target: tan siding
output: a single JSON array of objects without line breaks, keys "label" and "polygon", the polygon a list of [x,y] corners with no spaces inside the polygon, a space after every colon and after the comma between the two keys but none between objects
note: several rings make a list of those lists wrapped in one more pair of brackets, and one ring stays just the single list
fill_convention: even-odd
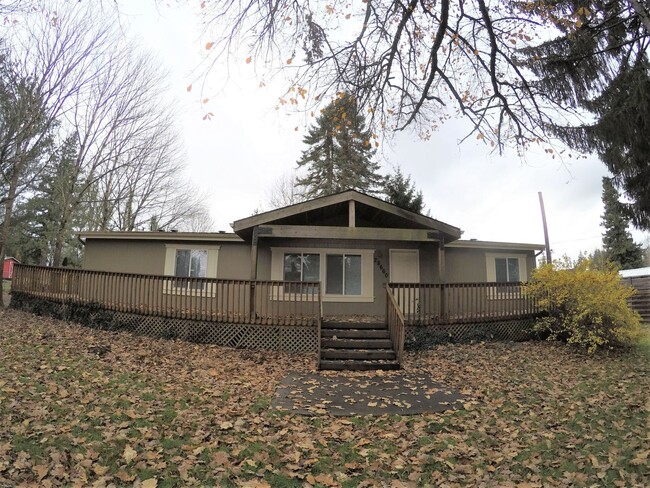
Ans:
[{"label": "tan siding", "polygon": [[[220,246],[217,270],[217,278],[222,279],[250,280],[251,260],[250,245],[246,243],[218,243]],[[259,279],[266,279],[261,277]]]},{"label": "tan siding", "polygon": [[165,259],[165,246],[163,242],[113,240],[97,240],[87,239],[86,243],[83,264],[84,269],[127,273],[163,275],[164,271]]},{"label": "tan siding", "polygon": [[487,276],[486,253],[498,253],[518,255],[526,254],[526,268],[527,276],[521,278],[530,279],[531,273],[535,266],[535,257],[533,251],[518,251],[495,249],[446,248],[446,265],[447,283],[454,283],[476,282],[483,283],[487,281]]},{"label": "tan siding", "polygon": [[487,278],[485,250],[479,249],[446,248],[445,252],[446,272],[446,282],[451,283],[476,282],[486,282]]}]

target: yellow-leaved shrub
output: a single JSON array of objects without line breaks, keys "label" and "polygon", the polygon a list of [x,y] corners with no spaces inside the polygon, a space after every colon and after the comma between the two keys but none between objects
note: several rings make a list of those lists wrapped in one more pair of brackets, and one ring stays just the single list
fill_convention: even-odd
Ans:
[{"label": "yellow-leaved shrub", "polygon": [[543,265],[533,272],[532,280],[525,285],[526,293],[538,299],[542,307],[548,311],[548,315],[538,320],[534,328],[539,334],[553,340],[560,340],[581,346],[592,352],[597,349],[632,345],[637,340],[640,328],[640,316],[630,308],[627,301],[636,291],[632,288],[624,285],[621,281],[616,267],[610,265],[597,267],[588,259],[580,262],[571,268],[561,263]]}]

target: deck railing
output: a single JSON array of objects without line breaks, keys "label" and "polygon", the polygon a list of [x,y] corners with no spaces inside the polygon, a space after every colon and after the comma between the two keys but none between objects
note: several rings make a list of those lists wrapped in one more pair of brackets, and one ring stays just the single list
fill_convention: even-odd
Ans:
[{"label": "deck railing", "polygon": [[400,308],[403,312],[406,325],[432,325],[471,322],[481,322],[512,318],[522,318],[535,316],[542,311],[536,299],[525,294],[521,283],[467,283],[445,284],[390,283],[389,286]]},{"label": "deck railing", "polygon": [[389,332],[392,344],[396,354],[398,363],[401,367],[403,357],[405,337],[405,323],[404,316],[388,284],[385,285],[386,295],[386,322]]},{"label": "deck railing", "polygon": [[57,268],[22,265],[16,264],[11,291],[59,302],[86,303],[98,303],[102,308],[113,311],[206,321],[246,324],[297,325],[318,326],[321,314],[320,284],[316,282],[303,282],[228,280],[205,278],[183,278],[167,276],[119,273],[67,268]]}]

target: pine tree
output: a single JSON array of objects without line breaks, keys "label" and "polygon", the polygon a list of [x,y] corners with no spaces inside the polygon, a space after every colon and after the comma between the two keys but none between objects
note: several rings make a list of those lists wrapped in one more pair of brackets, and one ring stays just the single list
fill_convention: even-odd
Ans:
[{"label": "pine tree", "polygon": [[603,249],[609,261],[617,264],[623,269],[631,269],[643,266],[643,251],[641,247],[634,242],[628,230],[629,223],[629,219],[624,213],[622,204],[619,201],[619,194],[610,178],[603,177],[603,187],[602,198],[604,205],[604,213],[602,216],[602,224],[605,230],[603,237]]},{"label": "pine tree", "polygon": [[528,67],[538,76],[537,89],[566,108],[589,112],[592,116],[573,126],[551,124],[552,131],[570,146],[584,152],[595,152],[614,176],[613,182],[617,188],[623,191],[629,202],[622,205],[636,227],[650,229],[650,142],[650,61],[647,48],[650,37],[650,10],[647,2],[633,1],[614,1],[602,2],[578,0],[568,0],[560,2],[539,2],[533,9],[553,20],[562,34],[535,47],[523,50]]},{"label": "pine tree", "polygon": [[376,193],[384,178],[379,174],[379,164],[372,161],[375,151],[372,146],[372,132],[367,129],[364,116],[360,114],[356,99],[348,93],[342,93],[325,108],[314,125],[302,141],[310,147],[303,152],[297,164],[298,168],[307,167],[306,176],[297,178],[297,186],[304,187],[305,198],[315,198],[351,189],[370,194]]},{"label": "pine tree", "polygon": [[385,183],[384,192],[388,202],[415,213],[423,213],[424,207],[422,191],[417,191],[414,184],[411,180],[411,176],[404,177],[400,167],[397,167],[392,175],[388,176]]}]

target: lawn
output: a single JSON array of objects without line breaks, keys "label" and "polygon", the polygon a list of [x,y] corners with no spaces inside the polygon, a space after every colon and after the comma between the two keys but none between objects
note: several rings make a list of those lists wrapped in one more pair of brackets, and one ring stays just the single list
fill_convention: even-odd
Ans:
[{"label": "lawn", "polygon": [[10,310],[0,311],[0,486],[23,484],[46,486],[103,485],[148,487],[206,485],[235,486],[471,486],[649,486],[650,340],[633,352],[586,355],[556,343],[496,343],[440,346],[429,352],[408,355],[406,367],[459,389],[471,399],[462,411],[411,417],[303,417],[269,408],[275,387],[286,372],[313,370],[314,356],[238,350],[99,331]]}]

